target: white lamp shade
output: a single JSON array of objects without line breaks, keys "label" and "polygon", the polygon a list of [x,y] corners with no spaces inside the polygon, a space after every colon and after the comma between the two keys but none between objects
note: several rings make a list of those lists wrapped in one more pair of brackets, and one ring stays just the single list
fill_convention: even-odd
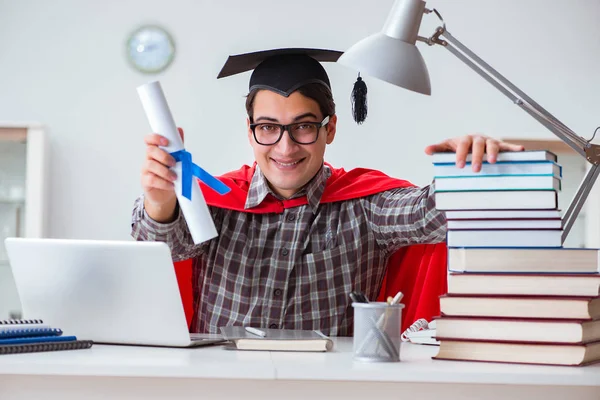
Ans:
[{"label": "white lamp shade", "polygon": [[351,47],[337,60],[342,64],[357,70],[362,74],[374,77],[403,88],[427,95],[431,95],[431,88],[428,70],[421,54],[416,46],[401,40],[390,37],[382,33],[377,33],[362,40]]}]

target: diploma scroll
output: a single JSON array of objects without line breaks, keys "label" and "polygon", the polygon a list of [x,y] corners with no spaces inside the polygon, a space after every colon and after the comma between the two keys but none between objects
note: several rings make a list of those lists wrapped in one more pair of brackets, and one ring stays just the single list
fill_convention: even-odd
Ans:
[{"label": "diploma scroll", "polygon": [[185,150],[184,145],[172,116],[161,86],[159,82],[155,81],[138,87],[137,90],[152,131],[161,135],[168,139],[168,145],[160,147],[170,153],[177,160],[177,164],[171,168],[177,175],[175,182],[175,190],[181,211],[182,211],[195,244],[201,243],[217,236],[217,232],[209,210],[201,190],[194,177],[197,177],[214,190],[221,194],[227,193],[230,189],[225,185],[192,162],[191,154]]}]

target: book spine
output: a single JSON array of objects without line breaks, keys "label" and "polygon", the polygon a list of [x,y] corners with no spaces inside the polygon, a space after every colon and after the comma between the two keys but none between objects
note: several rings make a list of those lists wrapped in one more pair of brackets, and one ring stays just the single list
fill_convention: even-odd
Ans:
[{"label": "book spine", "polygon": [[87,349],[92,347],[93,342],[88,340],[78,340],[80,341],[45,343],[35,343],[14,345],[0,346],[0,355],[5,354],[17,354],[21,353],[44,352],[55,351],[70,350]]}]

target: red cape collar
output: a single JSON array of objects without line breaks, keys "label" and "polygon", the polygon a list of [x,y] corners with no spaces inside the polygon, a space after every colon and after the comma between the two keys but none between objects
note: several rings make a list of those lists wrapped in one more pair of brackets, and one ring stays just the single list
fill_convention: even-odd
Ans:
[{"label": "red cape collar", "polygon": [[[200,181],[200,185],[207,204],[218,207],[237,211],[253,213],[282,213],[285,209],[304,205],[308,203],[306,196],[288,200],[279,200],[268,194],[261,204],[250,209],[244,208],[252,179],[255,172],[256,164],[252,166],[244,165],[238,170],[230,172],[218,177],[224,183],[232,189],[228,194],[221,196]],[[331,175],[328,179],[320,203],[329,203],[364,197],[392,189],[415,186],[410,182],[390,177],[380,171],[361,168],[356,168],[346,172],[343,168],[337,169],[326,163],[331,170]]]}]

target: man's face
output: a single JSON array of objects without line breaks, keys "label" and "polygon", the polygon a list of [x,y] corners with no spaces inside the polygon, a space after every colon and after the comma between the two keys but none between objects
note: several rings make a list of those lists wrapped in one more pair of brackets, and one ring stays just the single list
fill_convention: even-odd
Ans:
[{"label": "man's face", "polygon": [[[273,145],[267,146],[259,144],[255,141],[248,119],[248,138],[253,150],[256,161],[261,170],[264,174],[274,192],[287,199],[297,192],[313,178],[322,166],[326,145],[332,142],[335,135],[337,119],[335,115],[330,117],[328,125],[319,129],[318,137],[315,143],[307,145],[298,144],[291,139],[287,129],[283,134],[281,140]],[[253,109],[254,123],[274,123],[283,125],[300,122],[321,122],[324,118],[317,102],[297,92],[292,93],[288,98],[268,90],[261,90],[255,96]]]}]

